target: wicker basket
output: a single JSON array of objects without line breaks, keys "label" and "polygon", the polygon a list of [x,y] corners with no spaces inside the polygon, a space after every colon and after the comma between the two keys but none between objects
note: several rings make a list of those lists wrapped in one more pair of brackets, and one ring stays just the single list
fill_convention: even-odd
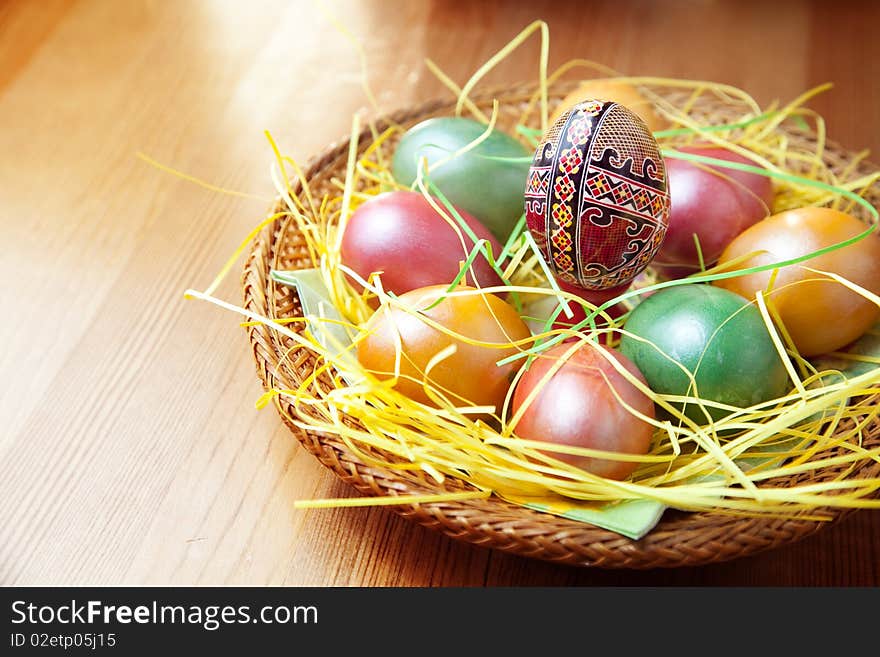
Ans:
[{"label": "wicker basket", "polygon": [[[851,509],[822,509],[832,520],[785,519],[765,517],[749,518],[709,512],[689,513],[667,510],[657,526],[640,540],[632,540],[606,529],[531,510],[494,498],[442,503],[402,505],[390,507],[402,516],[460,540],[529,557],[579,566],[641,569],[697,565],[734,559],[791,543],[832,524],[850,513]],[[278,219],[255,239],[242,278],[245,308],[273,320],[302,314],[294,291],[269,279],[270,269],[289,270],[310,267],[304,241],[292,220]],[[468,484],[449,478],[442,486],[415,471],[390,471],[365,464],[334,436],[305,432],[289,421],[295,410],[283,396],[276,399],[280,415],[295,436],[320,462],[364,495],[423,495],[468,490]],[[314,356],[284,336],[259,324],[247,328],[258,372],[265,388],[294,388],[313,372]],[[305,174],[312,192],[318,195],[331,191],[331,178],[344,178],[349,141],[332,145],[312,161]],[[486,95],[476,103],[491,110],[491,98],[498,98],[501,108],[498,125],[509,130],[535,88],[523,86]],[[454,103],[436,100],[410,110],[398,112],[379,124],[380,131],[392,121],[407,127],[429,117],[452,114]],[[723,122],[737,116],[737,109],[718,102],[705,102],[693,111],[705,113],[710,120]],[[828,165],[839,171],[851,160],[851,153],[831,143],[825,151]],[[805,479],[831,479],[840,471],[829,468],[809,474],[772,481],[776,485],[792,485]],[[865,446],[880,445],[880,420],[876,420],[865,430]],[[880,463],[868,461],[853,476],[880,477]],[[573,86],[565,82],[551,88],[550,103],[556,105]],[[813,139],[807,132],[792,132],[790,139],[803,142]],[[364,131],[359,140],[360,153],[370,144],[370,132]],[[333,382],[325,376],[313,384],[329,389]],[[879,192],[875,189],[871,201],[877,206]],[[390,154],[395,144],[391,140],[384,146]]]}]

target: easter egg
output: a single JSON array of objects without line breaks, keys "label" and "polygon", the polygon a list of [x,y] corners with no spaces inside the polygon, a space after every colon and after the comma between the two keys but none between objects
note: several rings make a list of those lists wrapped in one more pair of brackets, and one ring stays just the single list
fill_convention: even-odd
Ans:
[{"label": "easter egg", "polygon": [[[802,263],[781,268],[773,281],[773,291],[768,295],[778,312],[779,317],[799,353],[804,356],[818,355],[842,348],[859,337],[879,319],[880,310],[874,303],[835,280],[806,268],[837,274],[875,294],[880,294],[880,238],[874,233],[852,244],[809,259]],[[776,214],[755,224],[736,237],[724,251],[718,263],[722,264],[754,252],[758,253],[740,264],[735,269],[743,269],[797,258],[844,241],[865,231],[868,226],[851,215],[827,208],[805,207]],[[748,298],[754,298],[758,290],[767,290],[773,270],[715,281],[715,285],[732,291]]]},{"label": "easter egg", "polygon": [[578,103],[588,99],[596,99],[616,102],[626,107],[641,118],[651,132],[664,129],[668,123],[658,113],[651,102],[632,84],[616,78],[598,78],[582,81],[575,90],[564,97],[551,117],[549,122],[550,126],[566,111]]},{"label": "easter egg", "polygon": [[[723,251],[734,238],[746,229],[770,214],[774,194],[770,178],[759,174],[677,158],[673,156],[665,159],[671,203],[669,222],[665,239],[652,264],[657,271],[668,278],[678,278],[700,271],[700,253],[706,269],[715,264]],[[682,152],[753,166],[758,166],[748,158],[723,148],[690,147],[677,149]],[[700,246],[699,254],[695,242],[695,234]]]},{"label": "easter egg", "polygon": [[[600,290],[587,290],[561,281],[557,281],[561,290],[572,294],[593,306],[599,307],[626,292],[631,287],[628,283],[617,287]],[[559,313],[552,325],[552,329],[571,329],[587,318],[589,307],[577,302],[570,302],[569,307],[573,315],[569,319],[564,312]],[[603,312],[612,318],[617,318],[623,315],[627,309],[622,303],[616,303],[607,308]],[[595,316],[595,321],[597,328],[607,327],[607,323],[602,316]],[[602,333],[600,339],[608,340],[610,333]]]},{"label": "easter egg", "polygon": [[[573,345],[561,344],[549,349],[538,357],[520,379],[514,392],[511,408],[513,415],[522,412],[514,428],[515,436],[525,439],[625,454],[645,454],[649,449],[653,434],[653,426],[627,409],[618,399],[646,417],[654,419],[653,401],[614,368],[607,358],[613,358],[644,385],[645,379],[632,362],[620,353],[585,341],[571,356],[565,357]],[[560,453],[547,449],[548,455],[603,477],[620,480],[628,477],[637,466],[638,462],[597,458]],[[553,374],[549,373],[561,361],[561,365]]]},{"label": "easter egg", "polygon": [[[624,327],[626,332],[621,339],[620,351],[632,360],[645,377],[651,389],[662,394],[697,397],[737,407],[747,407],[782,396],[788,388],[787,373],[758,309],[742,296],[706,284],[691,284],[659,290],[633,309]],[[684,408],[685,414],[697,423],[706,423],[706,415],[698,405],[690,404]],[[715,420],[728,414],[722,409],[704,407]],[[682,367],[693,375],[696,386],[695,390]]]},{"label": "easter egg", "polygon": [[544,135],[536,150],[525,189],[525,206],[528,228],[548,265],[558,279],[586,289],[597,290],[625,285],[647,267],[663,241],[668,221],[669,205],[665,167],[656,142],[643,121],[625,107],[614,102],[589,100],[578,104],[563,114]]},{"label": "easter egg", "polygon": [[486,126],[471,119],[456,117],[439,117],[426,120],[409,129],[402,137],[394,153],[392,164],[392,175],[398,183],[409,186],[416,180],[420,159],[425,157],[429,166],[428,177],[451,203],[471,214],[480,221],[501,241],[506,241],[522,214],[522,195],[529,167],[527,149],[515,139],[497,128],[475,147],[461,154],[454,154],[481,136],[486,131]]},{"label": "easter egg", "polygon": [[[399,294],[421,287],[451,283],[459,273],[461,264],[467,259],[475,244],[464,229],[449,224],[420,192],[394,191],[380,194],[359,206],[349,218],[342,237],[340,257],[342,263],[366,280],[373,272],[380,272],[383,289]],[[503,282],[484,256],[477,255],[466,278],[467,283],[472,286],[476,283],[481,287],[499,286]],[[459,214],[477,238],[488,240],[494,255],[500,254],[501,245],[481,223],[460,209]],[[455,225],[456,219],[447,211],[449,217]]]},{"label": "easter egg", "polygon": [[[399,376],[394,388],[413,400],[435,406],[435,402],[425,389],[429,387],[437,394],[443,394],[455,405],[494,405],[499,413],[514,374],[522,364],[515,362],[500,366],[496,362],[519,351],[509,344],[530,337],[530,331],[513,307],[495,295],[479,292],[466,286],[456,288],[457,293],[470,290],[475,293],[462,296],[446,296],[447,286],[441,285],[415,289],[399,296],[403,308],[388,303],[381,305],[366,324],[366,336],[358,343],[357,359],[364,368],[379,379],[390,379],[394,377],[398,343],[401,349]],[[454,345],[456,352],[427,369],[438,352]],[[428,324],[427,319],[457,335],[451,335]]]}]

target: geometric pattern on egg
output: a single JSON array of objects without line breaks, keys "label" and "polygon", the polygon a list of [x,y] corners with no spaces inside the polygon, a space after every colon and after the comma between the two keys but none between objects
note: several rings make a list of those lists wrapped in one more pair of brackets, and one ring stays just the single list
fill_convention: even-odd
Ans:
[{"label": "geometric pattern on egg", "polygon": [[670,204],[664,162],[655,139],[640,117],[616,102],[588,99],[570,108],[548,129],[536,149],[525,190],[525,211],[528,228],[548,265],[560,280],[587,289],[598,290],[626,284],[646,268],[659,250],[667,230]]}]

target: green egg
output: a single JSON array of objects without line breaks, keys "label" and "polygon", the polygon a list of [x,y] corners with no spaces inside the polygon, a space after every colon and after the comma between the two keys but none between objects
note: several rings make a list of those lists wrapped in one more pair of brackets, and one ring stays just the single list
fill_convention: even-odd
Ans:
[{"label": "green egg", "polygon": [[[624,327],[626,331],[654,344],[649,344],[624,334],[619,350],[634,362],[656,393],[694,396],[742,408],[773,399],[785,394],[789,387],[787,372],[759,311],[744,298],[734,293],[710,285],[690,284],[660,290],[642,301],[632,312]],[[707,423],[706,412],[692,403],[683,412],[699,424]],[[721,409],[707,408],[714,421],[728,413]],[[697,391],[693,390],[688,376],[676,363],[682,365],[694,375]]]},{"label": "green egg", "polygon": [[[430,179],[452,204],[468,212],[481,221],[503,244],[524,211],[524,191],[531,160],[531,152],[509,135],[495,128],[487,138],[474,148],[444,163],[430,173]],[[409,186],[415,181],[420,158],[425,157],[430,165],[437,164],[473,141],[485,132],[486,126],[472,119],[453,117],[439,117],[424,121],[411,128],[403,135],[393,157],[392,174],[397,183]],[[513,162],[502,158],[516,158]]]}]

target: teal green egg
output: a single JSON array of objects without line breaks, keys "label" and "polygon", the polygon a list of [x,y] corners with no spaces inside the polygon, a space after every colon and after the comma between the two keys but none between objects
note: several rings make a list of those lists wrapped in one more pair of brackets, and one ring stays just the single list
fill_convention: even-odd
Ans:
[{"label": "teal green egg", "polygon": [[[689,284],[660,290],[644,300],[633,310],[624,327],[627,332],[650,342],[646,343],[628,335],[621,337],[620,351],[635,363],[655,393],[694,396],[742,408],[783,396],[789,387],[786,369],[758,309],[744,298],[734,293],[709,285]],[[692,403],[683,412],[699,424],[707,423],[706,412]],[[723,417],[728,411],[706,407],[714,421]],[[695,394],[689,378],[679,365],[693,374],[697,389]]]},{"label": "teal green egg", "polygon": [[[472,149],[440,165],[429,174],[430,179],[450,202],[480,220],[503,244],[524,211],[523,198],[527,176],[531,162],[531,153],[514,138],[495,128],[486,139]],[[438,163],[472,142],[485,132],[486,126],[471,119],[455,117],[439,117],[424,121],[410,128],[402,137],[393,157],[392,174],[397,183],[408,186],[415,182],[420,159],[424,157],[430,166]]]}]

